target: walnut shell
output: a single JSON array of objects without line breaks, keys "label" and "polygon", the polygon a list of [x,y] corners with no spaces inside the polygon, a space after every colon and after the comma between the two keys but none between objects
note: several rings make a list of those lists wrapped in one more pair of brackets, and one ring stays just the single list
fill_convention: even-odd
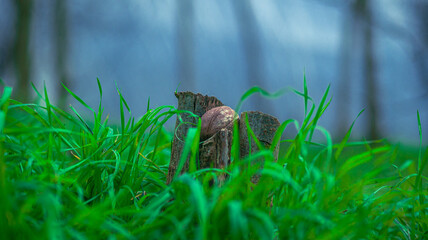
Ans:
[{"label": "walnut shell", "polygon": [[211,137],[216,133],[222,129],[228,127],[230,127],[235,119],[240,118],[233,109],[227,106],[219,106],[221,107],[216,107],[206,112],[201,118],[201,134],[200,139],[203,141]]}]

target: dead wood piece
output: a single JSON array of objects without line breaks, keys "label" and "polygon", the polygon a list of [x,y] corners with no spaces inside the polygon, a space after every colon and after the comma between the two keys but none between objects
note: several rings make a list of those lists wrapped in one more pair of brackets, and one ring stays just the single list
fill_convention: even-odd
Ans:
[{"label": "dead wood piece", "polygon": [[[212,168],[225,169],[230,165],[231,153],[231,148],[233,137],[233,124],[220,124],[212,128],[208,127],[205,128],[211,131],[205,136],[201,129],[201,142],[199,148],[199,169]],[[238,121],[239,129],[240,155],[242,159],[250,154],[259,150],[254,141],[249,142],[245,120],[247,118],[250,126],[256,137],[266,148],[270,148],[276,131],[280,125],[278,119],[270,115],[256,111],[249,111],[241,114],[241,117],[233,120]],[[195,127],[198,119],[188,114],[184,113],[180,114],[182,121],[187,124],[182,124],[178,117],[176,122],[175,133],[173,139],[171,151],[171,159],[168,171],[167,184],[171,183],[177,169],[184,146],[184,143],[187,132],[190,127]],[[210,110],[224,105],[216,98],[190,92],[180,92],[175,94],[178,100],[178,110],[187,110],[201,117]],[[226,117],[230,116],[220,110],[221,114],[207,114],[206,116],[211,116],[211,120],[222,121],[216,117]],[[218,184],[222,185],[227,178],[227,174],[217,174]],[[188,157],[180,174],[186,172],[189,167],[189,159]],[[253,164],[259,164],[263,169],[264,158],[254,160]],[[260,173],[253,175],[251,181],[256,184],[260,177]],[[275,160],[278,159],[279,144],[275,146],[274,155]],[[227,107],[223,109],[231,109]],[[215,131],[210,130],[215,129]]]},{"label": "dead wood piece", "polygon": [[[248,118],[248,122],[251,129],[254,133],[258,140],[262,143],[265,148],[270,148],[276,131],[280,125],[278,119],[268,114],[263,113],[258,111],[250,111],[241,113],[240,122],[240,155],[242,159],[250,154],[250,146],[251,148],[251,153],[255,152],[259,150],[254,140],[251,138],[251,146],[248,140],[248,136],[247,127],[245,123],[245,119]],[[264,163],[264,158],[260,158],[255,160],[252,164],[260,164],[262,170]],[[259,173],[252,176],[251,181],[256,184],[259,181],[260,175]],[[275,162],[278,158],[279,148],[279,144],[278,143],[274,151],[274,156]]]},{"label": "dead wood piece", "polygon": [[[213,136],[205,141],[201,142],[199,156],[200,164],[200,168],[211,168],[226,169],[230,164],[230,156],[232,141],[233,133],[232,129],[228,128],[223,128]],[[227,174],[218,174],[218,184],[221,186],[227,178]]]},{"label": "dead wood piece", "polygon": [[[175,133],[173,139],[171,151],[171,158],[169,167],[168,171],[167,182],[168,185],[172,180],[172,179],[175,174],[184,147],[184,143],[185,137],[189,128],[194,127],[192,124],[197,124],[197,119],[193,117],[189,114],[184,113],[180,115],[183,122],[187,122],[191,124],[179,124],[181,123],[178,117],[177,118],[175,128]],[[223,106],[223,103],[215,97],[206,96],[200,94],[196,94],[191,92],[179,92],[174,94],[178,100],[178,110],[186,110],[191,112],[200,117],[207,111],[211,109],[219,106]],[[189,162],[188,158],[181,172],[182,173],[186,172],[189,166]]]}]

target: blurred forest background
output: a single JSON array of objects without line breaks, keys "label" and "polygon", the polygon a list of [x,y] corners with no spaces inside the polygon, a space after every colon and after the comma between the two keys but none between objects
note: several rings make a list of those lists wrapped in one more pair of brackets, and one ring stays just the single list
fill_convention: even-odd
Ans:
[{"label": "blurred forest background", "polygon": [[[287,86],[302,90],[304,71],[307,78],[309,93],[318,104],[328,84],[331,84],[332,102],[320,124],[328,129],[334,137],[341,138],[359,112],[365,108],[363,115],[357,120],[352,137],[372,139],[384,137],[396,141],[417,143],[419,138],[416,111],[420,111],[422,123],[428,123],[428,0],[306,0],[302,1],[292,0],[237,1],[231,0],[130,0],[126,1],[108,0],[0,0],[0,76],[6,84],[14,87],[14,98],[25,102],[34,101],[36,96],[31,87],[31,81],[41,90],[45,82],[51,96],[58,105],[67,108],[68,104],[78,105],[64,90],[60,83],[64,83],[91,106],[97,106],[99,98],[96,77],[100,78],[104,91],[103,104],[111,119],[117,122],[119,118],[119,99],[116,89],[117,84],[131,108],[133,115],[138,117],[145,113],[149,96],[153,106],[176,105],[174,91],[193,91],[216,96],[229,106],[235,107],[244,91],[256,84],[271,92]],[[244,106],[244,110],[260,110],[276,116],[282,121],[291,118],[302,120],[304,111],[304,103],[301,97],[290,94],[270,101],[254,96]],[[426,141],[428,128],[426,124],[422,126]]]}]

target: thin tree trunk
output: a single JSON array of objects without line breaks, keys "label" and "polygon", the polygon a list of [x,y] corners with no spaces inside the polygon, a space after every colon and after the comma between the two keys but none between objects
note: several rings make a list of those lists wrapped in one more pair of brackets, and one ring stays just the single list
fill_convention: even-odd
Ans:
[{"label": "thin tree trunk", "polygon": [[377,80],[376,75],[377,73],[375,55],[374,57],[375,51],[373,44],[373,23],[372,14],[370,6],[370,2],[366,0],[359,0],[357,4],[357,8],[360,16],[362,20],[364,28],[364,60],[365,80],[366,92],[367,90],[366,99],[367,103],[368,123],[368,135],[370,139],[377,139],[380,137],[378,125],[378,117],[380,109],[379,109],[377,97],[378,92],[377,85]]},{"label": "thin tree trunk", "polygon": [[14,1],[16,9],[16,22],[15,26],[16,34],[14,48],[14,62],[17,81],[17,86],[15,90],[15,97],[21,101],[26,102],[30,99],[29,97],[30,83],[31,61],[30,50],[29,51],[30,32],[32,13],[32,0],[17,0]]},{"label": "thin tree trunk", "polygon": [[177,16],[176,14],[177,22],[177,55],[178,77],[180,88],[186,91],[190,91],[195,90],[194,63],[194,42],[193,37],[194,25],[193,0],[181,0],[176,2],[177,4]]},{"label": "thin tree trunk", "polygon": [[416,10],[416,18],[420,21],[419,26],[420,42],[421,40],[422,44],[413,44],[414,48],[414,54],[416,63],[416,67],[419,74],[419,78],[425,90],[424,96],[425,98],[428,94],[428,56],[427,58],[428,52],[428,17],[427,19],[428,11],[428,3],[421,1],[415,4]]},{"label": "thin tree trunk", "polygon": [[346,6],[347,8],[344,17],[342,28],[341,54],[340,59],[340,69],[337,93],[338,98],[337,101],[337,109],[336,113],[337,115],[336,119],[338,128],[338,133],[337,133],[340,138],[346,133],[349,127],[350,122],[349,118],[351,113],[350,109],[351,97],[351,88],[350,84],[352,80],[351,69],[351,65],[353,53],[353,49],[355,25],[355,19],[354,11],[352,11],[352,6]]},{"label": "thin tree trunk", "polygon": [[55,0],[55,13],[54,20],[56,52],[56,66],[57,76],[59,81],[58,86],[58,106],[63,109],[66,109],[67,97],[68,96],[67,92],[61,83],[69,87],[67,68],[67,61],[66,63],[68,48],[68,42],[67,13],[67,0]]}]

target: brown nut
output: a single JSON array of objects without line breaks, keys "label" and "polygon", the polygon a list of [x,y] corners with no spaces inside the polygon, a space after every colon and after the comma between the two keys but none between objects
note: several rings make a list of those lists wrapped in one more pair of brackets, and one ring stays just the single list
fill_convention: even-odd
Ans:
[{"label": "brown nut", "polygon": [[202,142],[203,141],[211,137],[216,133],[222,129],[228,127],[232,124],[235,119],[239,118],[237,114],[236,114],[234,110],[227,106],[219,106],[221,107],[216,107],[206,112],[201,118],[201,134],[200,138]]}]

